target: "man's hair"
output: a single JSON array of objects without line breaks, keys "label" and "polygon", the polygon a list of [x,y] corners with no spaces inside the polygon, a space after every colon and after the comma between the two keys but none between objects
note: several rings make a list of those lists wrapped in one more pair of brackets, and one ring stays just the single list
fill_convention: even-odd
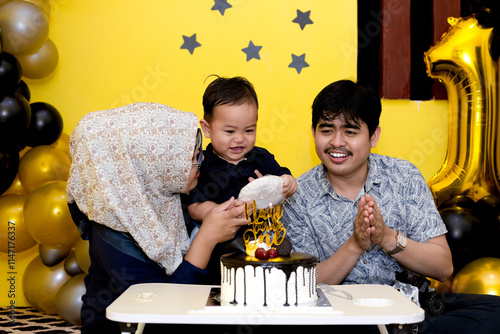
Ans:
[{"label": "man's hair", "polygon": [[255,104],[258,109],[258,101],[257,96],[252,84],[245,78],[240,76],[229,78],[216,76],[216,79],[208,85],[203,96],[204,119],[208,122],[213,118],[213,108],[217,106],[228,104],[232,105],[233,104],[240,105],[246,102]]},{"label": "man's hair", "polygon": [[359,125],[362,121],[367,124],[370,136],[373,134],[379,124],[379,120],[381,112],[381,104],[379,96],[373,90],[369,85],[354,82],[350,80],[341,80],[332,83],[325,87],[316,97],[312,106],[312,124],[314,129],[316,129],[318,122],[322,119],[326,121],[332,121],[341,115],[344,115],[346,121]]}]

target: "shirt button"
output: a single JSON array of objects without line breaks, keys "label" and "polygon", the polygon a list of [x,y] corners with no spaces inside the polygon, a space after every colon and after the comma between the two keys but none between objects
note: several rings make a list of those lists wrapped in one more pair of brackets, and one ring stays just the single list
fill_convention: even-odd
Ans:
[{"label": "shirt button", "polygon": [[367,260],[363,260],[363,263],[366,264],[367,264]]}]

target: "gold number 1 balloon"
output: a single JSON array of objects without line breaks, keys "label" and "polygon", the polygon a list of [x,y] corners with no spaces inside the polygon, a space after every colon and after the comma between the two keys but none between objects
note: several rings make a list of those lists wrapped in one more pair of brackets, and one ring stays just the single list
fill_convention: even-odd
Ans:
[{"label": "gold number 1 balloon", "polygon": [[446,87],[449,103],[449,138],[448,149],[445,160],[440,170],[428,181],[437,205],[457,195],[465,195],[476,201],[487,195],[499,196],[498,171],[495,161],[497,154],[498,111],[500,91],[498,59],[492,59],[489,49],[493,28],[481,26],[475,16],[465,18],[448,18],[451,29],[423,55],[427,66],[427,73],[430,77],[439,79]]}]

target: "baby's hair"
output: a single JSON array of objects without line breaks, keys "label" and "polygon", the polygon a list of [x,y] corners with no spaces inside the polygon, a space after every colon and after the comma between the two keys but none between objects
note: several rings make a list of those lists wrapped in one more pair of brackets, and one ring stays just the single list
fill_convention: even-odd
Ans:
[{"label": "baby's hair", "polygon": [[211,121],[213,114],[213,108],[217,106],[228,104],[230,105],[235,104],[239,105],[246,102],[255,104],[258,109],[258,99],[253,86],[246,78],[238,76],[230,78],[217,76],[219,75],[212,74],[205,79],[206,80],[212,76],[217,77],[207,87],[203,96],[204,118],[207,122]]}]

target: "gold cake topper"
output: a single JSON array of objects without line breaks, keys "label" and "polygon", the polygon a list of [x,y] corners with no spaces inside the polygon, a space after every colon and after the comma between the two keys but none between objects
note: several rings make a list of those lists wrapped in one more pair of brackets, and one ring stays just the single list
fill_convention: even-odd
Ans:
[{"label": "gold cake topper", "polygon": [[[251,228],[245,231],[243,235],[247,255],[254,256],[256,248],[262,247],[269,249],[282,243],[286,234],[286,230],[280,221],[283,211],[279,204],[274,207],[271,202],[268,208],[258,210],[255,201],[252,201],[252,207],[251,224],[250,222]],[[245,202],[245,216],[246,220],[250,220],[248,202]]]}]

